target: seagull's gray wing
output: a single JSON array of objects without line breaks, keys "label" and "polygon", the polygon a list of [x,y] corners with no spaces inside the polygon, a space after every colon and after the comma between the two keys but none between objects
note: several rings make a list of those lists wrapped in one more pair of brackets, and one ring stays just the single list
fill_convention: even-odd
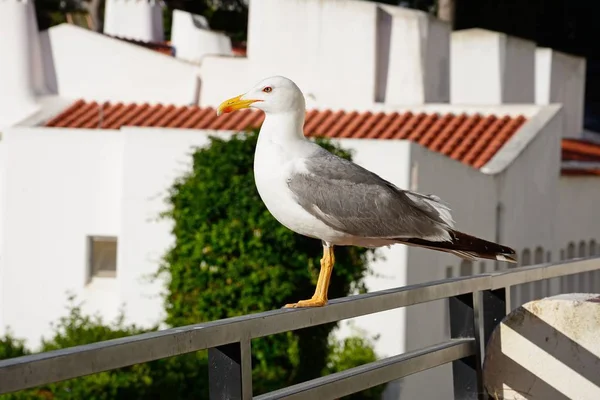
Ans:
[{"label": "seagull's gray wing", "polygon": [[306,170],[294,172],[288,179],[288,186],[295,196],[296,200],[304,209],[329,226],[339,231],[355,236],[373,238],[426,238],[443,240],[448,237],[447,231],[452,229],[453,223],[449,210],[437,197],[424,195],[400,189],[377,175],[349,161],[334,155],[323,149],[305,160]]}]

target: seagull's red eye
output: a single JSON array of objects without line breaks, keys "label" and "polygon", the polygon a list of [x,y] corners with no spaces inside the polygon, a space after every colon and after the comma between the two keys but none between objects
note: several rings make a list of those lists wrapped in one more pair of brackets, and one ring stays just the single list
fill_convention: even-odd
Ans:
[{"label": "seagull's red eye", "polygon": [[270,93],[272,91],[272,87],[268,86],[266,86],[262,91],[266,93]]}]

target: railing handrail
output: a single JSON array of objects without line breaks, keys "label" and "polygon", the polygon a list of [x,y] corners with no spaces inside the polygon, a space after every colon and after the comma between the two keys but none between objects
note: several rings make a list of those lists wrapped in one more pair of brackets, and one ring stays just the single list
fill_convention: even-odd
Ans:
[{"label": "railing handrail", "polygon": [[281,309],[199,324],[173,328],[63,349],[19,357],[0,361],[0,394],[26,389],[55,382],[201,350],[209,349],[237,342],[247,342],[252,339],[408,306],[488,290],[494,290],[520,284],[597,270],[599,257],[589,257],[560,262],[511,269],[495,272],[447,279],[396,288],[331,300],[326,307],[298,309]]}]

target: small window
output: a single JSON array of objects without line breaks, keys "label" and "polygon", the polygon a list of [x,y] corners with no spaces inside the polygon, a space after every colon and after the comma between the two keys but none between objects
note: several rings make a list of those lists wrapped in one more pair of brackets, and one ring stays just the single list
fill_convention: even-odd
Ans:
[{"label": "small window", "polygon": [[90,278],[97,277],[116,277],[117,244],[117,237],[90,237],[88,241],[89,245],[89,262],[88,269]]},{"label": "small window", "polygon": [[524,249],[522,253],[521,266],[527,266],[531,265],[531,251],[528,249]]},{"label": "small window", "polygon": [[448,266],[447,268],[446,266],[446,272],[445,277],[448,278],[452,278],[453,276],[453,268],[452,266]]},{"label": "small window", "polygon": [[598,255],[597,244],[596,246],[596,241],[592,239],[589,244],[589,255],[592,256]]},{"label": "small window", "polygon": [[567,250],[567,259],[573,259],[576,257],[575,252],[575,244],[572,242],[571,241],[568,245]]},{"label": "small window", "polygon": [[586,251],[586,243],[585,241],[581,241],[579,244],[579,252],[578,256],[582,258],[587,256]]},{"label": "small window", "polygon": [[534,264],[540,264],[544,263],[544,251],[542,247],[537,247],[535,251],[534,260]]}]

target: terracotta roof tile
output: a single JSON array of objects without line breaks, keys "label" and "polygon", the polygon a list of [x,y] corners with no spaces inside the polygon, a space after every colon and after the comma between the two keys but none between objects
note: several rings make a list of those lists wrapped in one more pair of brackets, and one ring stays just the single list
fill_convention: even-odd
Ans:
[{"label": "terracotta roof tile", "polygon": [[426,114],[422,113],[416,114],[418,115],[413,115],[409,118],[399,127],[392,134],[390,138],[393,139],[408,139],[409,135],[415,130],[424,119]]},{"label": "terracotta roof tile", "polygon": [[[387,113],[379,112],[350,112],[326,110],[309,110],[306,115],[304,133],[308,136],[324,136],[332,138],[403,139],[414,141],[434,151],[445,154],[463,163],[479,168],[487,163],[493,156],[514,134],[525,121],[525,117],[468,115],[464,114],[457,115],[451,114],[396,112]],[[116,129],[126,126],[160,127],[239,131],[259,127],[264,119],[264,113],[253,110],[243,110],[217,117],[215,109],[209,107],[137,104],[84,102],[79,100],[46,123],[46,127],[93,128]],[[600,160],[600,145],[597,156]]]},{"label": "terracotta roof tile", "polygon": [[411,112],[407,112],[403,114],[394,113],[394,118],[392,118],[390,122],[383,131],[380,136],[374,136],[370,138],[389,139],[394,137],[399,128],[409,121],[413,118],[413,114]]},{"label": "terracotta roof tile", "polygon": [[366,138],[370,131],[372,131],[379,121],[381,121],[386,115],[382,112],[373,114],[369,113],[369,117],[365,120],[363,124],[354,131],[353,138]]},{"label": "terracotta roof tile", "polygon": [[426,130],[423,134],[418,140],[419,144],[425,147],[430,147],[434,140],[448,124],[455,116],[452,114],[446,114],[441,118],[437,118],[430,128]]},{"label": "terracotta roof tile", "polygon": [[441,152],[441,149],[462,123],[466,120],[467,116],[464,114],[458,115],[460,116],[455,116],[448,121],[448,123],[435,138],[432,142],[428,147],[434,151]]},{"label": "terracotta roof tile", "polygon": [[[562,143],[561,147],[562,153],[562,162],[574,162],[579,163],[577,167],[573,168],[562,168],[561,173],[562,175],[571,176],[600,176],[600,170],[597,166],[600,161],[600,144],[580,139],[562,139]],[[593,163],[593,166],[586,168],[584,163]]]},{"label": "terracotta roof tile", "polygon": [[380,138],[384,138],[383,135],[387,130],[391,123],[400,115],[396,112],[388,114],[384,114],[370,132],[367,132],[364,137],[369,139]]},{"label": "terracotta roof tile", "polygon": [[580,139],[562,139],[562,161],[577,161],[600,162],[600,144]]},{"label": "terracotta roof tile", "polygon": [[562,169],[561,171],[561,175],[566,176],[600,176],[600,169],[588,169],[581,168],[577,169]]}]

